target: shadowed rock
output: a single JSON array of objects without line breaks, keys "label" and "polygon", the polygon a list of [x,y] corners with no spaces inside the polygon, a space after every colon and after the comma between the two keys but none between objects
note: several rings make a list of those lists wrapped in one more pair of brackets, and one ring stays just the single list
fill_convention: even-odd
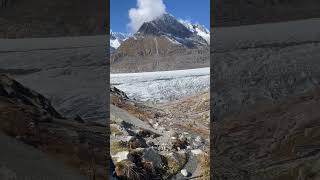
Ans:
[{"label": "shadowed rock", "polygon": [[56,157],[67,164],[78,168],[80,172],[90,177],[94,176],[98,179],[105,179],[106,175],[104,168],[107,166],[105,164],[107,152],[105,146],[107,142],[105,127],[98,126],[77,121],[73,119],[65,119],[53,108],[48,100],[40,94],[25,87],[16,81],[4,75],[0,75],[0,131],[40,150],[54,157]]}]

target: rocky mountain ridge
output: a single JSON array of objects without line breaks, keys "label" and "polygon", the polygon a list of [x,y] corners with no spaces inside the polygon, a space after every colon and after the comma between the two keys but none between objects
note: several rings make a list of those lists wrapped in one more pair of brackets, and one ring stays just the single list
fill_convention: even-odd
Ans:
[{"label": "rocky mountain ridge", "polygon": [[198,23],[194,24],[187,20],[179,20],[179,22],[183,24],[186,27],[192,32],[195,33],[200,36],[207,41],[208,44],[210,44],[210,32],[205,26]]},{"label": "rocky mountain ridge", "polygon": [[168,70],[174,70],[176,66],[184,66],[178,69],[183,69],[205,67],[209,65],[209,43],[195,31],[189,30],[184,24],[180,22],[173,16],[169,14],[165,14],[154,20],[149,22],[145,22],[135,34],[122,43],[118,49],[111,56],[111,72],[138,72],[145,71]]},{"label": "rocky mountain ridge", "polygon": [[138,33],[141,33],[147,35],[156,35],[156,36],[169,34],[176,37],[183,38],[187,38],[192,36],[193,35],[191,31],[190,31],[173,16],[169,14],[166,13],[161,16],[149,22],[146,22],[139,28]]},{"label": "rocky mountain ridge", "polygon": [[127,34],[119,32],[113,32],[111,29],[110,36],[110,49],[111,51],[109,52],[113,53],[121,44],[121,43],[130,37],[131,37],[131,34]]}]

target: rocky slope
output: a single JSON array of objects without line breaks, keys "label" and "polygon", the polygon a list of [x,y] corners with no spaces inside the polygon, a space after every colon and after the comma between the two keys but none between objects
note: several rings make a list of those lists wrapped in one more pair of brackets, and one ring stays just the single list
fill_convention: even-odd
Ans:
[{"label": "rocky slope", "polygon": [[[110,152],[115,165],[114,174],[119,177],[133,179],[142,179],[146,177],[154,179],[181,179],[186,176],[195,177],[199,175],[205,179],[208,178],[208,173],[209,165],[203,161],[202,157],[208,156],[208,129],[199,126],[193,121],[198,117],[203,119],[203,122],[209,123],[209,116],[202,116],[209,111],[208,101],[209,95],[204,93],[202,101],[194,104],[195,98],[186,99],[181,102],[185,108],[192,104],[194,109],[190,114],[180,114],[176,112],[177,106],[180,102],[160,106],[152,107],[136,101],[127,97],[125,93],[115,87],[110,88],[111,108],[111,137]],[[202,171],[200,166],[205,164],[205,171]],[[137,172],[135,177],[133,171]]]},{"label": "rocky slope", "polygon": [[63,117],[52,107],[50,102],[44,97],[36,92],[29,89],[5,75],[0,75],[0,131],[26,144],[34,147],[44,152],[50,156],[63,162],[67,165],[78,169],[79,174],[81,173],[91,178],[95,176],[98,179],[106,179],[105,169],[106,151],[105,144],[107,144],[106,127],[95,123],[87,122],[79,117],[72,119],[67,119]]},{"label": "rocky slope", "polygon": [[258,24],[272,22],[277,22],[293,20],[311,18],[315,18],[320,16],[320,2],[317,0],[307,0],[303,1],[297,0],[241,0],[237,1],[231,0],[217,0],[211,3],[211,8],[213,12],[211,20],[211,24],[215,27],[228,26],[235,26],[251,24]]},{"label": "rocky slope", "polygon": [[165,14],[160,17],[150,22],[147,22],[142,25],[136,34],[122,43],[115,53],[111,57],[111,72],[130,72],[153,71],[165,70],[182,69],[201,67],[205,67],[209,65],[209,47],[207,41],[196,33],[191,31],[174,17],[168,14]]},{"label": "rocky slope", "polygon": [[107,20],[107,6],[110,4],[105,1],[93,0],[95,1],[87,0],[70,0],[66,1],[62,0],[48,0],[44,1],[40,0],[34,0],[30,1],[26,0],[0,0],[0,38],[14,38],[37,37],[71,36],[88,35],[106,34]]}]

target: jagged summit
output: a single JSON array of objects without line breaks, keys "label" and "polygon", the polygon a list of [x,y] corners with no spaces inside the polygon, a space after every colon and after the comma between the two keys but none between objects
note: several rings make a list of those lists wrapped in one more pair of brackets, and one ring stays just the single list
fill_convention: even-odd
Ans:
[{"label": "jagged summit", "polygon": [[205,26],[198,23],[194,24],[187,20],[179,20],[179,22],[183,24],[188,30],[200,36],[207,41],[208,44],[210,44],[210,32]]},{"label": "jagged summit", "polygon": [[136,33],[121,43],[121,45],[112,54],[110,62],[112,63],[112,72],[132,72],[153,71],[196,68],[207,67],[210,60],[209,57],[209,44],[210,34],[202,31],[195,26],[195,29],[190,29],[173,16],[173,15],[166,13],[151,21],[144,23]]},{"label": "jagged summit", "polygon": [[119,32],[113,32],[111,29],[110,34],[110,47],[116,49],[121,45],[121,43],[131,36],[130,34],[127,34]]},{"label": "jagged summit", "polygon": [[138,31],[138,33],[140,33],[150,35],[164,35],[169,34],[173,36],[181,38],[185,38],[189,37],[193,35],[193,32],[192,32],[181,23],[173,16],[167,13],[166,13],[152,21],[148,22],[146,22],[142,25]]}]

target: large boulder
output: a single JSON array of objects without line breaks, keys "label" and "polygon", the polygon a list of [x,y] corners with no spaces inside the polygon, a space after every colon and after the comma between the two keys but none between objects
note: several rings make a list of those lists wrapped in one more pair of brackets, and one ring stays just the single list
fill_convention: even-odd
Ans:
[{"label": "large boulder", "polygon": [[162,164],[163,164],[162,159],[160,155],[155,149],[151,148],[138,148],[130,152],[130,154],[136,153],[140,153],[141,155],[141,160],[143,161],[152,162],[153,166],[157,168],[160,168]]}]

